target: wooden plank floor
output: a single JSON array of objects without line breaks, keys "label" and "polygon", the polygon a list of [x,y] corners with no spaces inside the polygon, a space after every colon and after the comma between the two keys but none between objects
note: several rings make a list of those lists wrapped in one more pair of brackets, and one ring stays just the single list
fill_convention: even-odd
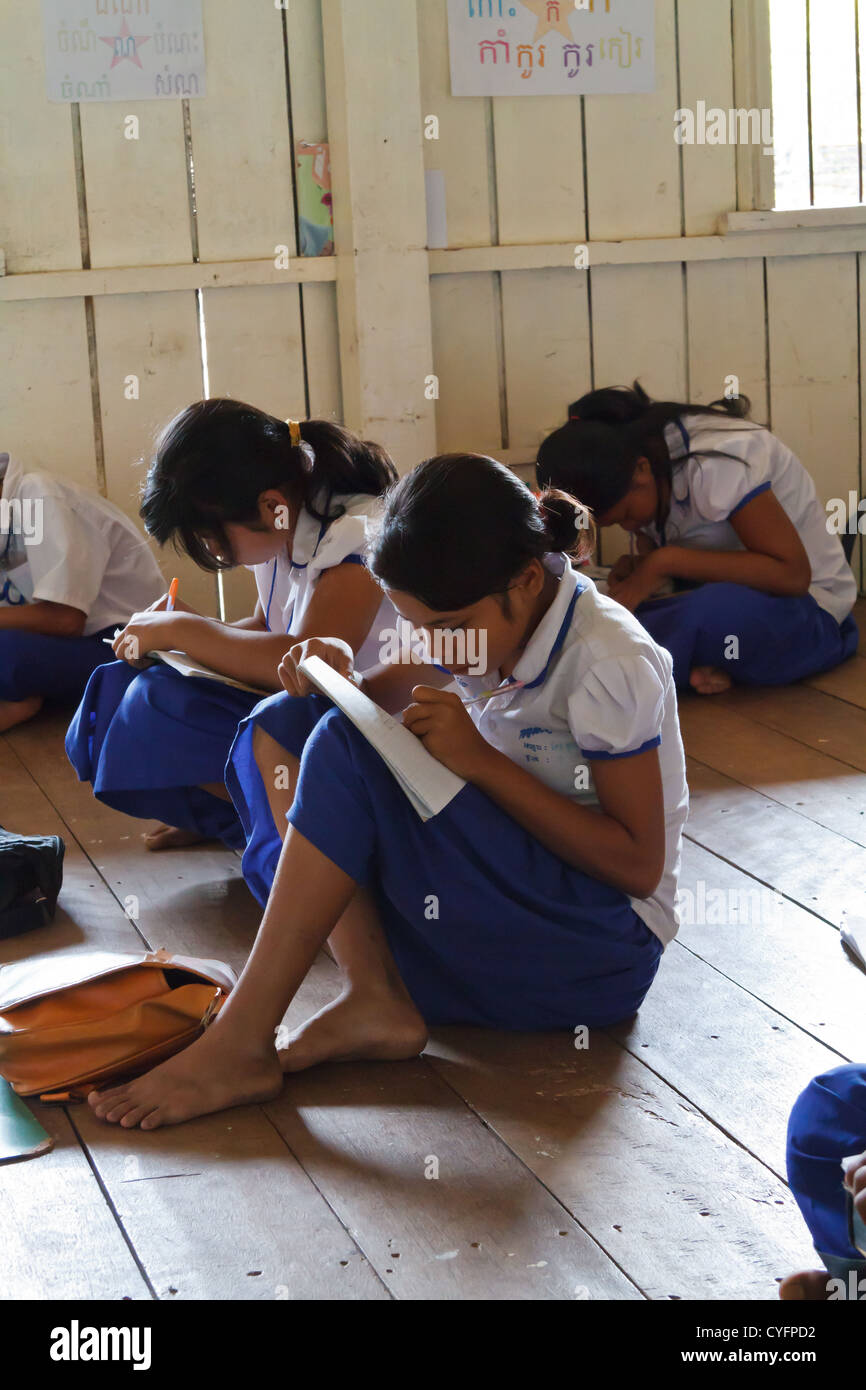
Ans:
[{"label": "wooden plank floor", "polygon": [[[866,917],[866,659],[859,657],[838,672],[786,690],[738,690],[712,700],[685,697],[680,708],[693,792],[681,885],[694,905],[635,1023],[595,1034],[583,1051],[566,1035],[509,1035],[469,1029],[439,1030],[422,1058],[410,1063],[329,1066],[290,1080],[279,1100],[146,1135],[100,1125],[83,1106],[36,1109],[56,1139],[51,1155],[0,1169],[5,1239],[0,1298],[263,1299],[770,1299],[784,1273],[813,1261],[808,1238],[785,1182],[784,1137],[790,1105],[813,1073],[862,1056],[866,979],[841,950],[838,928],[849,917]],[[27,832],[60,832],[68,844],[62,908],[50,929],[3,944],[0,961],[87,944],[127,950],[146,943],[243,963],[259,919],[232,853],[208,847],[155,857],[142,850],[143,826],[101,806],[77,782],[62,753],[63,718],[57,713],[0,738],[0,823]],[[336,967],[323,955],[289,1014],[301,1018],[335,993]]]}]

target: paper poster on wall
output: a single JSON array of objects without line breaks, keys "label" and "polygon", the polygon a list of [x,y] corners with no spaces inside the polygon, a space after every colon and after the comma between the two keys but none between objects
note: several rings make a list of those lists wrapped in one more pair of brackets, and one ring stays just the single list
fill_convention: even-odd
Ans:
[{"label": "paper poster on wall", "polygon": [[655,87],[655,0],[448,0],[448,13],[452,95],[461,96],[647,93]]},{"label": "paper poster on wall", "polygon": [[48,100],[62,102],[134,101],[203,96],[205,92],[205,63],[201,0],[41,0]]}]

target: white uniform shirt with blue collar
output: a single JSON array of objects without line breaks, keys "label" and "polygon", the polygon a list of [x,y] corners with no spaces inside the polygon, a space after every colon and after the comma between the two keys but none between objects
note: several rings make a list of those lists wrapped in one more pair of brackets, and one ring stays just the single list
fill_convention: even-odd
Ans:
[{"label": "white uniform shirt with blue collar", "polygon": [[[88,492],[64,480],[42,472],[27,472],[6,453],[0,453],[0,477],[8,529],[0,532],[0,606],[16,606],[42,601],[67,605],[85,614],[84,636],[90,637],[113,625],[125,625],[133,613],[144,610],[165,592],[165,583],[149,545],[134,523],[106,498]],[[29,537],[17,531],[13,504],[20,504],[20,515],[39,520],[38,532]]]},{"label": "white uniform shirt with blue collar", "polygon": [[[298,517],[293,538],[291,560],[284,550],[273,560],[251,567],[268,629],[274,632],[298,631],[311,601],[317,580],[324,571],[344,563],[363,564],[368,533],[380,510],[380,499],[367,494],[333,496],[328,511],[336,511],[341,506],[345,512],[330,522],[322,522],[303,507]],[[388,633],[397,630],[397,614],[389,600],[384,597],[367,637],[355,657],[355,669],[362,673],[379,663],[382,643]],[[317,509],[325,511],[325,497],[313,499]]]},{"label": "white uniform shirt with blue collar", "polygon": [[[851,611],[857,596],[856,583],[838,536],[828,529],[827,515],[818,498],[814,482],[797,457],[769,431],[737,420],[691,413],[665,427],[665,438],[673,464],[671,507],[661,532],[653,524],[645,532],[657,545],[677,544],[698,549],[733,551],[745,549],[729,520],[755,496],[771,489],[797,530],[812,566],[812,581],[808,593],[841,624]],[[706,456],[710,450],[720,450],[735,457]],[[675,465],[690,450],[697,455]]]},{"label": "white uniform shirt with blue collar", "polygon": [[[634,910],[665,945],[674,937],[679,926],[676,899],[683,830],[688,810],[688,794],[671,659],[625,608],[599,593],[592,581],[577,574],[562,556],[550,554],[545,563],[560,578],[558,594],[531,637],[510,679],[527,683],[510,693],[506,683],[501,694],[466,708],[486,740],[558,793],[582,804],[599,804],[592,776],[592,765],[596,760],[627,757],[658,747],[663,787],[666,842],[665,866],[660,883],[649,899],[631,899]],[[465,698],[492,688],[497,673],[480,677],[455,677]]]}]

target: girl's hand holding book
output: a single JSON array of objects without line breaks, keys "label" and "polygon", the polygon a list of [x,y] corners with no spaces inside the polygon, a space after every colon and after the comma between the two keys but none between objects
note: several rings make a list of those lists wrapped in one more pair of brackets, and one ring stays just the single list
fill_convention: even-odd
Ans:
[{"label": "girl's hand holding book", "polygon": [[312,656],[317,656],[346,679],[353,679],[354,653],[348,642],[338,638],[310,638],[295,644],[287,651],[278,668],[278,675],[285,690],[292,696],[306,696],[317,689],[299,669],[300,661]]}]

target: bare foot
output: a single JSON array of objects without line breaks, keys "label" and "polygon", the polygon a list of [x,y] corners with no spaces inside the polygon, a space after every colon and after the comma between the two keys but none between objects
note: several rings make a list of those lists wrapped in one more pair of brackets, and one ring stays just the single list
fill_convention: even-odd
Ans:
[{"label": "bare foot", "polygon": [[779,1290],[780,1299],[784,1301],[829,1301],[828,1284],[831,1277],[826,1271],[811,1270],[799,1272],[789,1276],[782,1281]]},{"label": "bare foot", "polygon": [[419,1055],[428,1041],[424,1021],[411,1002],[397,997],[346,992],[326,1006],[291,1034],[286,1046],[277,1053],[283,1072],[296,1072],[326,1061],[375,1060],[404,1060]]},{"label": "bare foot", "polygon": [[145,847],[152,852],[186,847],[206,842],[207,838],[197,832],[177,828],[166,825],[161,825],[144,836]]},{"label": "bare foot", "polygon": [[276,1051],[241,1053],[233,1036],[224,1042],[218,1027],[214,1026],[187,1049],[135,1080],[100,1092],[91,1092],[87,1100],[98,1117],[127,1129],[138,1125],[145,1131],[177,1123],[233,1106],[273,1099],[282,1089],[282,1075]]},{"label": "bare foot", "polygon": [[697,693],[708,695],[723,693],[731,688],[732,680],[727,673],[717,668],[707,666],[693,668],[690,674],[690,683]]},{"label": "bare foot", "polygon": [[37,695],[18,701],[0,701],[0,734],[5,732],[35,716],[43,706],[43,697]]}]

